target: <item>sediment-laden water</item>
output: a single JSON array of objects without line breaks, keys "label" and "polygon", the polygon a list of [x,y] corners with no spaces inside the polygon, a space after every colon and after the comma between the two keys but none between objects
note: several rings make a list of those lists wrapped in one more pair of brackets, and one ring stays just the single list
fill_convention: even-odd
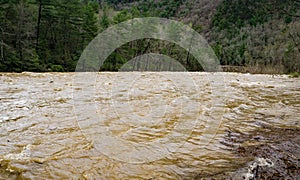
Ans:
[{"label": "sediment-laden water", "polygon": [[300,79],[281,76],[228,73],[132,72],[106,73],[90,74],[96,77],[92,83],[87,84],[88,80],[79,78],[76,73],[0,73],[0,179],[168,179],[225,179],[248,179],[270,177],[288,177],[292,179],[299,179],[300,139]]}]

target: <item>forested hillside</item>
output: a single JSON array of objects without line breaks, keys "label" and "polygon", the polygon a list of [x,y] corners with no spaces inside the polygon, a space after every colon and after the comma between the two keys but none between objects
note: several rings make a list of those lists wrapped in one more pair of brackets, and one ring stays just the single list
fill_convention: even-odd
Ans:
[{"label": "forested hillside", "polygon": [[[300,0],[294,0],[163,0],[100,0],[96,1],[86,0],[1,0],[0,5],[0,71],[12,71],[16,72],[29,71],[74,71],[77,62],[83,50],[94,37],[108,27],[126,20],[138,17],[159,17],[175,19],[192,27],[207,39],[219,58],[222,65],[241,66],[243,71],[257,73],[287,73],[300,71]],[[197,62],[189,53],[175,44],[168,42],[152,39],[143,39],[126,44],[114,51],[103,65],[101,70],[117,71],[125,62],[146,53],[158,53],[167,55],[179,61],[187,70],[194,71],[203,70]],[[138,70],[137,66],[132,70]]]}]

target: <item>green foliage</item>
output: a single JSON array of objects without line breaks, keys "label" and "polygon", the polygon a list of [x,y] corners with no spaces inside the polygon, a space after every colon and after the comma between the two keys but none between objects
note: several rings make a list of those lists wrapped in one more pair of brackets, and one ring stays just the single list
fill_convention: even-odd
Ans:
[{"label": "green foliage", "polygon": [[105,14],[107,13],[104,13],[102,17],[101,16],[100,25],[103,29],[103,30],[109,27],[110,23],[109,17]]},{"label": "green foliage", "polygon": [[289,76],[291,78],[298,78],[300,75],[300,73],[296,72],[292,73],[290,73]]},{"label": "green foliage", "polygon": [[127,10],[123,10],[119,12],[118,11],[117,15],[114,16],[113,19],[114,24],[117,24],[127,20],[132,19],[132,14]]},{"label": "green foliage", "polygon": [[51,65],[50,69],[51,67],[51,71],[56,72],[64,72],[64,68],[60,65]]},{"label": "green foliage", "polygon": [[96,13],[98,10],[98,3],[91,2],[87,3],[80,0],[9,0],[1,1],[0,12],[0,46],[1,60],[0,71],[41,71],[52,70],[52,64],[59,64],[64,70],[71,71],[75,68],[74,64],[78,59],[84,47],[96,36],[98,29]]},{"label": "green foliage", "polygon": [[299,71],[300,67],[299,58],[299,45],[300,37],[296,31],[299,31],[300,26],[298,17],[300,4],[299,1],[288,0],[284,1],[280,0],[224,0],[218,7],[216,12],[212,20],[212,36],[215,42],[211,43],[222,64],[227,65],[252,66],[264,73],[263,68],[273,69],[277,72],[285,73]]},{"label": "green foliage", "polygon": [[[256,67],[272,67],[283,73],[300,72],[300,38],[299,33],[300,23],[299,19],[300,1],[290,0],[220,0],[204,1],[178,0],[107,0],[103,1],[89,0],[1,0],[0,5],[0,71],[12,71],[16,72],[29,71],[74,71],[78,60],[84,48],[98,33],[116,24],[133,18],[153,16],[176,19],[187,24],[199,33],[205,36],[223,65],[249,66]],[[167,55],[177,60],[188,70],[202,70],[201,66],[193,56],[185,50],[170,42],[148,39],[144,39],[127,43],[113,52],[104,63],[100,70],[117,71],[127,62],[135,57],[148,53],[158,53]],[[179,35],[179,28],[175,25],[166,31],[172,39],[183,40]],[[139,63],[132,63],[134,69],[138,69]],[[156,27],[152,27],[153,31],[156,31]]]},{"label": "green foliage", "polygon": [[96,18],[95,13],[97,12],[97,8],[96,11],[94,6],[93,8],[93,4],[88,4],[83,10],[83,20],[82,27],[84,31],[83,35],[84,37],[87,41],[87,43],[97,35],[98,28],[97,25],[97,16]]},{"label": "green foliage", "polygon": [[261,24],[268,21],[273,15],[272,13],[267,13],[266,9],[269,8],[270,4],[269,5],[270,0],[224,0],[222,4],[219,7],[213,19],[213,25],[221,30],[225,29],[234,28],[239,28],[243,27],[248,24],[255,26],[258,24]]},{"label": "green foliage", "polygon": [[249,25],[254,26],[268,22],[270,19],[278,17],[285,19],[285,22],[288,23],[292,22],[293,15],[296,15],[300,7],[300,2],[292,0],[284,0],[286,1],[280,0],[224,0],[220,6],[219,6],[217,11],[212,21],[213,25],[221,30],[226,29],[236,28],[240,28],[245,26],[249,24]]},{"label": "green foliage", "polygon": [[143,15],[141,16],[157,16],[161,17],[166,18],[174,17],[175,16],[178,9],[184,2],[186,0],[163,0],[159,1],[151,0],[147,1],[141,0],[108,0],[106,1],[115,6],[120,5],[129,4],[134,2],[135,4],[131,7],[135,7],[141,12],[139,13]]}]

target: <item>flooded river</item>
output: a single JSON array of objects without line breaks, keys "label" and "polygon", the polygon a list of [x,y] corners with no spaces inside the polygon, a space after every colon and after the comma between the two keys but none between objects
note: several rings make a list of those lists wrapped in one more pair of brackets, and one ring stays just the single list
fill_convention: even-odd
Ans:
[{"label": "flooded river", "polygon": [[[241,74],[233,73],[189,73],[183,72],[163,73],[143,72],[97,73],[91,85],[86,87],[86,79],[76,79],[77,73],[32,73],[26,72],[21,74],[7,73],[0,74],[0,179],[202,179],[250,179],[272,177],[296,179],[300,177],[300,79],[283,76]],[[218,76],[218,82],[214,81]]]}]

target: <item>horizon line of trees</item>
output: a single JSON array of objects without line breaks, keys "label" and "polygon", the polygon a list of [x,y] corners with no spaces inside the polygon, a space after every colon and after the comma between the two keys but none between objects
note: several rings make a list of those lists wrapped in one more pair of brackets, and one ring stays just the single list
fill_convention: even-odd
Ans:
[{"label": "horizon line of trees", "polygon": [[[31,71],[59,71],[63,72],[74,71],[78,60],[83,50],[96,35],[112,25],[137,17],[146,17],[153,16],[173,19],[188,22],[188,25],[201,34],[209,34],[209,42],[223,66],[240,66],[249,67],[250,72],[263,73],[281,73],[300,72],[300,17],[300,0],[222,0],[217,7],[212,18],[208,20],[209,24],[190,18],[197,17],[197,11],[193,11],[193,2],[186,0],[165,0],[159,1],[151,0],[147,1],[141,0],[56,0],[1,0],[0,5],[0,71],[14,72]],[[144,54],[156,53],[165,55],[177,60],[187,71],[200,71],[204,69],[191,54],[177,45],[172,43],[153,39],[144,39],[127,43],[116,49],[106,60],[100,70],[105,71],[117,71],[129,61]],[[132,70],[138,70],[138,63],[133,65]],[[208,6],[204,8],[214,8]]]}]

